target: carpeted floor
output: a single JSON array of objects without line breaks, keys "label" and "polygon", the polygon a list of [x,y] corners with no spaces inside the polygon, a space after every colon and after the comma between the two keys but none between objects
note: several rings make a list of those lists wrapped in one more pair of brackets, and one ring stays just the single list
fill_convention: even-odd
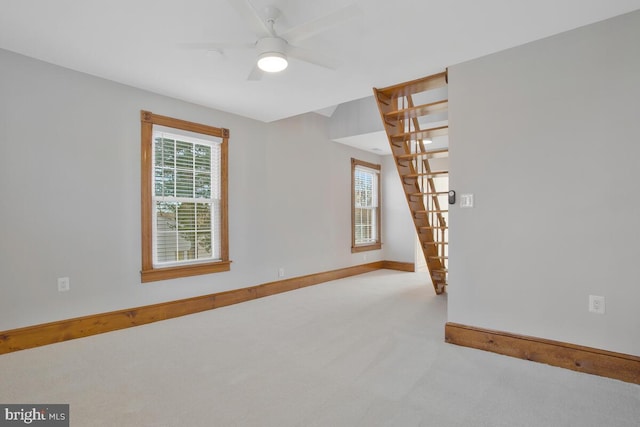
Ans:
[{"label": "carpeted floor", "polygon": [[446,344],[442,341],[446,316],[446,296],[435,296],[426,273],[405,273],[383,270],[228,307],[153,324],[0,356],[0,403],[69,403],[71,426],[443,426],[525,426],[636,427],[640,425],[640,386]]}]

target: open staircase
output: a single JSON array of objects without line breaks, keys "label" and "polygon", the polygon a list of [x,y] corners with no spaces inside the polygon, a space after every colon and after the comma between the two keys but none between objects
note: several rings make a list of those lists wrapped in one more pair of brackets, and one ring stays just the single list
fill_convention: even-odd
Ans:
[{"label": "open staircase", "polygon": [[419,79],[380,89],[373,88],[375,96],[415,226],[418,237],[436,294],[441,294],[446,291],[448,266],[448,161],[444,161],[444,168],[437,163],[443,163],[442,159],[448,157],[448,148],[429,150],[431,139],[448,135],[448,118],[447,73],[445,72]]}]

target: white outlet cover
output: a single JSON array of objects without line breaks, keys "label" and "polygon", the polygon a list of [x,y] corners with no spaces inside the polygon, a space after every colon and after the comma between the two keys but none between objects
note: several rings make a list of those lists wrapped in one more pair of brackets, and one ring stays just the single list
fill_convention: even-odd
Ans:
[{"label": "white outlet cover", "polygon": [[60,292],[64,292],[69,291],[70,287],[69,278],[67,277],[57,278],[58,291]]},{"label": "white outlet cover", "polygon": [[605,300],[604,296],[589,295],[589,311],[593,313],[601,314],[605,314]]}]

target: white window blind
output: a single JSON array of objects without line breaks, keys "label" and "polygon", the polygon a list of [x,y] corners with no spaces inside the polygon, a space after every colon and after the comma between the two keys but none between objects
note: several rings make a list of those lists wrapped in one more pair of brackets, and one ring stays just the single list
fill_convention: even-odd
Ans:
[{"label": "white window blind", "polygon": [[378,199],[379,171],[359,165],[354,168],[354,220],[355,244],[358,245],[375,243],[378,239]]},{"label": "white window blind", "polygon": [[219,141],[196,138],[191,136],[166,132],[162,130],[154,130],[152,139],[153,143],[153,180],[153,264],[158,267],[216,260],[221,258],[220,232],[221,210],[221,149]]}]

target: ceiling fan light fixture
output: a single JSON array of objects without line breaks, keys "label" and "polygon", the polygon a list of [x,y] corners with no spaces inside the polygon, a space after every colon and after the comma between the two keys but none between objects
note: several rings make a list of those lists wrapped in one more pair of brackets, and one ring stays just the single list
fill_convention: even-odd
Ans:
[{"label": "ceiling fan light fixture", "polygon": [[287,68],[288,64],[287,58],[285,54],[280,52],[266,52],[259,55],[257,65],[260,69],[266,72],[273,73],[280,72]]}]

